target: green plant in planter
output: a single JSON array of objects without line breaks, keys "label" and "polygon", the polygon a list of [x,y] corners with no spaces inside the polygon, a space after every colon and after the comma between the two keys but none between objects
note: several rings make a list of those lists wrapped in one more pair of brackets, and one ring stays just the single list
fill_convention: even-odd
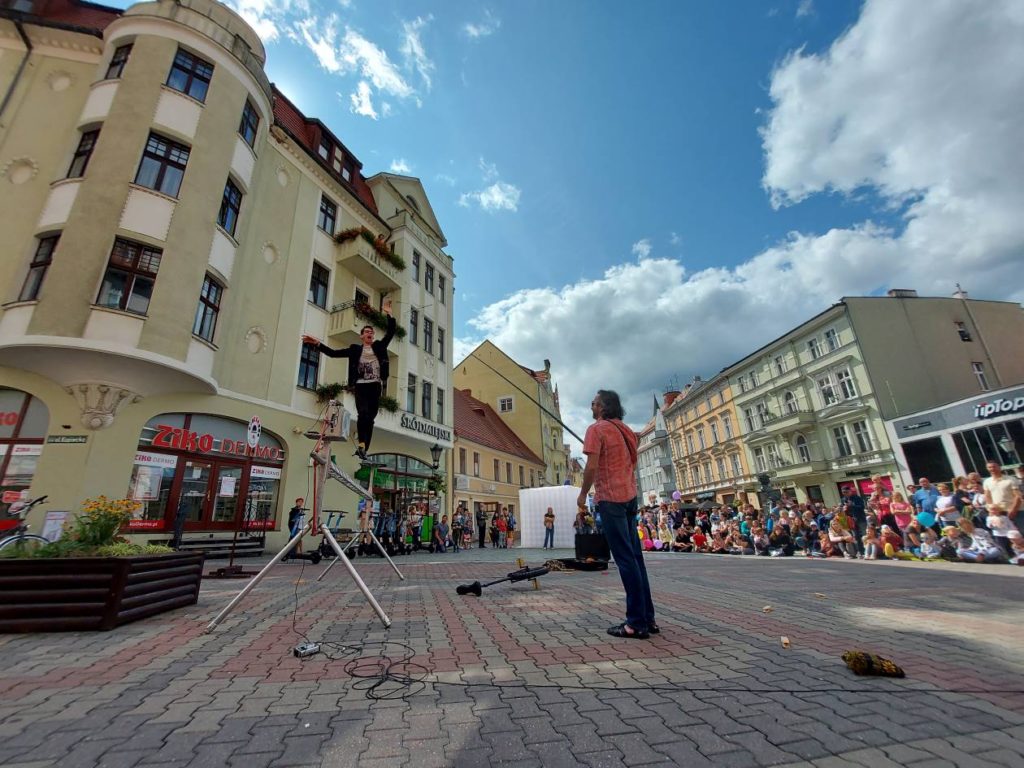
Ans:
[{"label": "green plant in planter", "polygon": [[379,402],[380,408],[390,413],[396,413],[399,409],[399,403],[397,399],[388,395],[381,395]]},{"label": "green plant in planter", "polygon": [[[388,324],[387,320],[388,316],[384,313],[373,308],[370,304],[363,302],[359,302],[354,305],[355,313],[372,324],[382,329],[386,328]],[[400,340],[405,338],[406,334],[406,330],[400,325],[396,324],[395,337]]]},{"label": "green plant in planter", "polygon": [[142,505],[133,499],[110,499],[102,495],[92,499],[87,499],[82,505],[82,512],[74,519],[73,538],[85,547],[95,548],[113,544],[120,530],[131,520],[133,515]]},{"label": "green plant in planter", "polygon": [[428,491],[431,491],[437,494],[441,494],[447,492],[447,487],[446,478],[441,475],[435,475],[428,479],[427,484]]},{"label": "green plant in planter", "polygon": [[337,400],[344,390],[344,386],[337,382],[329,384],[323,384],[317,387],[315,391],[317,402],[321,404],[326,403],[332,400]]},{"label": "green plant in planter", "polygon": [[357,237],[361,237],[372,246],[379,256],[400,270],[404,270],[406,266],[404,259],[391,251],[386,242],[374,235],[372,231],[365,227],[354,227],[337,232],[335,236],[335,242],[340,243]]}]

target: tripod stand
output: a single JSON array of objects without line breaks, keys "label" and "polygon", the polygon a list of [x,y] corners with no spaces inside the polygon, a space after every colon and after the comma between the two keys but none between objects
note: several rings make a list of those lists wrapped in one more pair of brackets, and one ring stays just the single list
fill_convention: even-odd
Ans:
[{"label": "tripod stand", "polygon": [[[405,580],[403,575],[375,534],[373,530],[373,526],[369,524],[369,518],[363,526],[358,535],[353,537],[345,546],[342,552],[346,552],[364,536],[368,534],[372,542],[394,570],[401,580]],[[354,571],[354,567],[348,562],[348,558],[341,558],[339,557],[329,563],[317,578],[317,582],[321,581],[336,563],[338,559],[344,559]],[[371,470],[370,479],[370,487],[373,487],[374,470]]]},{"label": "tripod stand", "polygon": [[365,489],[335,465],[330,456],[330,443],[339,440],[345,440],[347,417],[339,402],[331,400],[326,410],[319,433],[307,434],[318,439],[311,455],[314,465],[313,502],[311,518],[277,555],[258,573],[206,627],[206,633],[212,632],[288,552],[310,531],[320,532],[327,540],[336,553],[335,562],[342,561],[354,581],[387,629],[392,623],[354,567],[327,526],[319,523],[323,505],[323,490],[328,478],[336,480],[348,488],[372,502],[372,472],[370,490]]}]

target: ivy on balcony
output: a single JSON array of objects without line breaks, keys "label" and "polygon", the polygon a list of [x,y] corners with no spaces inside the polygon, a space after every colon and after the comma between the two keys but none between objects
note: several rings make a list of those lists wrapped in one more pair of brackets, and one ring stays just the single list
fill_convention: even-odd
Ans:
[{"label": "ivy on balcony", "polygon": [[380,239],[374,235],[372,231],[365,227],[354,227],[337,232],[335,236],[335,243],[340,243],[360,237],[370,244],[381,258],[400,270],[406,269],[406,263],[402,257],[391,251],[381,235]]},{"label": "ivy on balcony", "polygon": [[[350,308],[354,309],[355,315],[365,320],[370,324],[382,329],[386,329],[388,317],[384,312],[377,310],[367,303],[361,302],[349,301],[331,307],[331,312],[339,312]],[[406,329],[401,325],[396,323],[395,337],[400,340],[405,338],[407,334]]]}]

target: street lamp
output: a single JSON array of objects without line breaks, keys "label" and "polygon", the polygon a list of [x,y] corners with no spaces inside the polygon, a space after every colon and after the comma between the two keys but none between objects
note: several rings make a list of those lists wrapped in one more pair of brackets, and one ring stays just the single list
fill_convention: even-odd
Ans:
[{"label": "street lamp", "polygon": [[443,449],[439,444],[435,443],[430,449],[430,453],[432,458],[433,463],[432,468],[435,470],[439,469],[440,459]]},{"label": "street lamp", "polygon": [[1013,439],[1009,435],[1005,435],[997,441],[999,446],[1006,455],[1012,459],[1016,454],[1016,445]]}]

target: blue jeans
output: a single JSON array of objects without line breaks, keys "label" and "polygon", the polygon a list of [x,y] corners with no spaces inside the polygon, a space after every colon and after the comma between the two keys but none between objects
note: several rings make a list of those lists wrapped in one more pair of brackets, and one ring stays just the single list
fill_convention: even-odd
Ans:
[{"label": "blue jeans", "polygon": [[550,528],[546,528],[544,541],[543,548],[553,547],[554,530],[553,526]]},{"label": "blue jeans", "polygon": [[626,502],[599,501],[597,506],[602,522],[603,532],[622,581],[626,595],[626,622],[632,629],[643,632],[655,623],[655,612],[641,546],[636,530],[637,498]]}]

